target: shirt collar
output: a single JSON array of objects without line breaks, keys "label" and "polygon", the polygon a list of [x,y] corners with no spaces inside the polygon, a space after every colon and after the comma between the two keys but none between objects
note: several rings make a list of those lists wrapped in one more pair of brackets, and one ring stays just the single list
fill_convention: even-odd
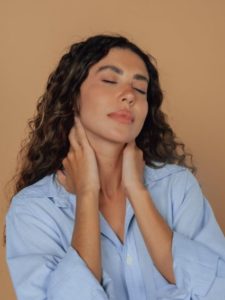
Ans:
[{"label": "shirt collar", "polygon": [[147,183],[152,182],[160,180],[175,173],[185,170],[185,167],[176,165],[177,164],[169,164],[157,163],[153,163],[157,166],[155,168],[145,165],[144,174],[144,179],[146,184],[149,184]]},{"label": "shirt collar", "polygon": [[[77,197],[72,194],[66,191],[62,185],[57,181],[56,174],[52,174],[45,177],[30,187],[28,187],[29,192],[30,195],[39,196],[46,196],[52,200],[58,207],[68,207],[71,203]],[[144,183],[146,187],[153,182],[158,181],[170,175],[181,171],[185,169],[184,167],[173,164],[167,164],[165,165],[161,163],[155,163],[157,168],[150,167],[145,164],[144,173]],[[40,195],[40,190],[41,190],[43,195]]]}]

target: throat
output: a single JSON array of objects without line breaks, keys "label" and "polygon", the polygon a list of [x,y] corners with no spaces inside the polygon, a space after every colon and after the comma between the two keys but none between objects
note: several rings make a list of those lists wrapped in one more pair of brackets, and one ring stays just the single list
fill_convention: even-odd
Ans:
[{"label": "throat", "polygon": [[99,208],[100,211],[111,228],[114,232],[121,243],[124,243],[124,232],[125,232],[124,228],[125,224],[126,208],[126,199],[125,197],[121,195],[121,196],[115,199],[110,199],[100,201]]}]

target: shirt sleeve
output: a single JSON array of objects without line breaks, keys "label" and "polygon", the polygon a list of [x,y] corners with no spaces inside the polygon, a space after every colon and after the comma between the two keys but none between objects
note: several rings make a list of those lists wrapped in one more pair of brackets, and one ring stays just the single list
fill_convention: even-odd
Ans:
[{"label": "shirt sleeve", "polygon": [[176,286],[181,289],[185,289],[193,300],[207,300],[216,299],[225,300],[225,239],[223,234],[218,225],[212,210],[207,200],[203,195],[199,185],[194,176],[189,171],[185,171],[186,180],[185,178],[186,186],[184,196],[178,207],[174,210],[173,233],[172,251],[173,257],[173,265],[176,281]]},{"label": "shirt sleeve", "polygon": [[112,289],[111,284],[111,279],[104,270],[101,285],[74,248],[70,246],[65,250],[60,242],[59,234],[59,230],[54,223],[45,216],[37,215],[34,210],[30,210],[24,205],[17,205],[10,210],[6,217],[6,244],[7,262],[13,284],[18,300],[79,300],[87,300],[96,299],[103,300],[114,299],[110,293]]}]

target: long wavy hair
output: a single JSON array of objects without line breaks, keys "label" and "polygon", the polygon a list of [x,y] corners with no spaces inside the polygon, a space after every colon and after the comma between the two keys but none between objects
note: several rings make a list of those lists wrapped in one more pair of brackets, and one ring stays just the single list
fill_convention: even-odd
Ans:
[{"label": "long wavy hair", "polygon": [[137,46],[125,37],[118,35],[97,35],[72,45],[67,53],[63,55],[56,69],[50,74],[45,91],[38,101],[36,115],[29,122],[29,133],[27,138],[23,144],[19,154],[20,167],[17,173],[15,188],[15,194],[21,189],[34,183],[43,177],[53,173],[62,168],[62,160],[66,156],[69,149],[68,135],[70,130],[74,123],[74,114],[79,114],[78,100],[81,85],[87,77],[90,68],[108,54],[111,48],[116,48],[129,49],[139,56],[144,62],[149,74],[150,80],[147,92],[147,98],[149,109],[142,129],[136,139],[136,144],[143,152],[145,163],[154,168],[159,168],[168,163],[172,163],[188,167],[193,172],[195,172],[195,168],[192,163],[192,155],[185,151],[185,145],[177,140],[175,133],[169,125],[167,121],[166,115],[162,112],[161,107],[163,100],[163,94],[160,86],[159,77],[154,58],[149,54],[145,53]]}]

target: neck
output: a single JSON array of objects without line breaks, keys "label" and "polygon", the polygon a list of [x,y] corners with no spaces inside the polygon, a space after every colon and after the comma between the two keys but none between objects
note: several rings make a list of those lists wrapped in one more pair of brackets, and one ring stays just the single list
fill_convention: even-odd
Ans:
[{"label": "neck", "polygon": [[101,139],[99,140],[88,135],[88,139],[90,144],[94,150],[96,157],[99,171],[99,175],[101,187],[100,194],[100,198],[102,198],[106,201],[108,200],[110,201],[123,191],[122,182],[122,161],[123,151],[125,144],[106,141]]}]

